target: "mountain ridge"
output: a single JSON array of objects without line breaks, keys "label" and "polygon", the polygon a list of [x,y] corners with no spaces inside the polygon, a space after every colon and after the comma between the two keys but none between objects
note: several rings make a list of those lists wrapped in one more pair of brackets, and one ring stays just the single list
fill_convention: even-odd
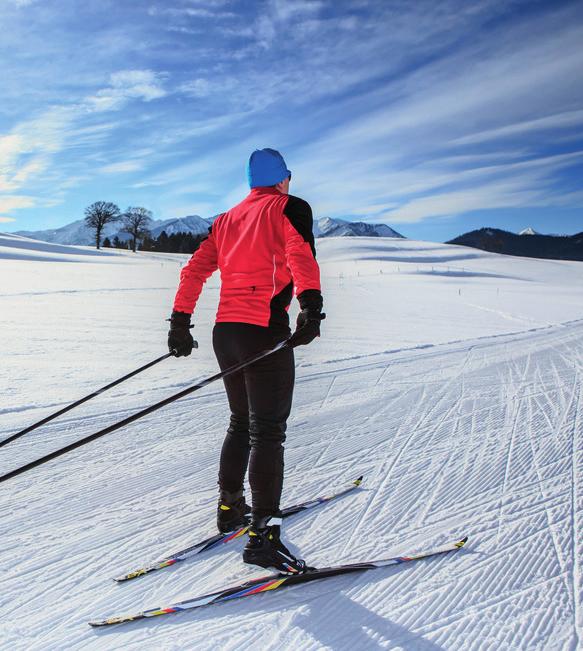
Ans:
[{"label": "mountain ridge", "polygon": [[[404,236],[385,224],[371,224],[363,222],[350,222],[340,219],[327,217],[323,217],[314,222],[314,237],[349,237],[362,236],[403,238]],[[86,226],[82,218],[57,229],[50,229],[35,231],[17,231],[13,234],[55,244],[80,245],[93,245],[95,240],[93,231]],[[152,221],[149,230],[154,238],[158,237],[164,230],[168,236],[179,233],[191,233],[195,235],[205,235],[218,215],[210,218],[204,218],[197,215],[190,215],[180,218],[172,218]],[[125,241],[130,239],[129,235],[121,231],[119,222],[107,223],[102,232],[102,239],[108,238],[112,240],[117,236],[120,240]]]},{"label": "mountain ridge", "polygon": [[461,245],[491,252],[522,257],[549,259],[583,261],[583,232],[571,236],[563,235],[544,235],[536,233],[524,233],[518,234],[500,229],[486,227],[466,233],[447,242],[447,244]]}]

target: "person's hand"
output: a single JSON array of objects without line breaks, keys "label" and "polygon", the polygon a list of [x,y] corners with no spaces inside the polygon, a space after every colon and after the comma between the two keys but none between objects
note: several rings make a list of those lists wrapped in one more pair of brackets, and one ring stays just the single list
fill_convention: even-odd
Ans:
[{"label": "person's hand", "polygon": [[168,346],[169,350],[175,357],[188,356],[191,354],[193,348],[198,347],[190,332],[191,327],[190,322],[190,315],[185,313],[174,311],[170,318],[170,328],[168,334]]},{"label": "person's hand", "polygon": [[322,313],[323,301],[320,290],[309,289],[302,292],[298,297],[301,310],[297,318],[296,329],[290,338],[290,345],[293,347],[300,345],[306,345],[312,342],[315,338],[320,336],[320,322],[327,316]]},{"label": "person's hand", "polygon": [[290,346],[295,347],[301,345],[306,345],[312,342],[315,338],[320,336],[320,322],[327,316],[318,310],[306,308],[298,314],[295,331],[290,338]]}]

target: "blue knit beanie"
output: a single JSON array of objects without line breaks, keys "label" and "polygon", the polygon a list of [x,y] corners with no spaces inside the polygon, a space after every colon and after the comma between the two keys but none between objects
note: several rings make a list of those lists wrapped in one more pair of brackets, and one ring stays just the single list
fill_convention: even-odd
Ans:
[{"label": "blue knit beanie", "polygon": [[266,148],[259,150],[255,150],[250,157],[247,166],[247,175],[250,188],[269,186],[273,186],[291,176],[291,172],[287,168],[284,158],[277,150]]}]

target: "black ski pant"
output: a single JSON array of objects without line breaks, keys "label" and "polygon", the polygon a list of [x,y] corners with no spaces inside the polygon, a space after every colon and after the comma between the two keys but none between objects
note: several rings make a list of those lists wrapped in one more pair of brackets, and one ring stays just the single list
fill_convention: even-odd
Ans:
[{"label": "black ski pant", "polygon": [[[229,426],[221,451],[219,475],[219,485],[222,490],[234,492],[242,488],[247,468],[251,490],[253,519],[257,519],[276,513],[279,509],[283,482],[284,462],[284,447],[286,425],[291,409],[295,376],[294,352],[292,348],[285,348],[224,379],[231,413]],[[216,323],[213,332],[213,346],[221,370],[241,362],[263,351],[271,348],[289,336],[290,332],[244,323]]]}]

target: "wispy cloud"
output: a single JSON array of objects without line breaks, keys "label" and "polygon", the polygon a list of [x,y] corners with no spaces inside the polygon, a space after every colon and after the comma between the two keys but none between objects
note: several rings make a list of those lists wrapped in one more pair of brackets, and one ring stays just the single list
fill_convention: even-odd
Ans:
[{"label": "wispy cloud", "polygon": [[120,110],[132,99],[139,99],[147,102],[164,97],[167,93],[162,87],[161,75],[151,70],[124,70],[111,74],[109,87],[100,90],[94,95],[87,98],[85,102],[88,107],[98,111]]},{"label": "wispy cloud", "polygon": [[519,136],[530,132],[539,131],[549,131],[552,138],[556,137],[556,129],[568,129],[575,126],[579,126],[583,127],[583,110],[577,110],[575,111],[563,112],[531,120],[519,122],[498,128],[472,134],[452,141],[453,145],[463,145],[481,143],[504,138],[505,139],[511,136]]},{"label": "wispy cloud", "polygon": [[[449,217],[488,207],[499,210],[554,201],[577,201],[576,173],[583,140],[583,87],[577,83],[583,58],[583,9],[575,3],[549,5],[518,0],[505,4],[496,0],[401,3],[395,0],[342,3],[309,0],[238,3],[225,0],[176,0],[170,3],[120,3],[110,17],[100,3],[85,5],[62,26],[65,0],[56,0],[37,14],[40,23],[22,23],[23,12],[12,8],[0,17],[10,18],[0,50],[0,75],[9,99],[0,105],[0,191],[13,197],[36,197],[35,216],[52,198],[73,210],[104,188],[136,206],[149,203],[161,212],[197,207],[216,214],[241,198],[246,191],[244,165],[251,149],[270,145],[282,149],[294,173],[293,191],[311,200],[318,214],[392,220],[412,224]],[[84,43],[84,57],[71,58],[70,52],[79,41]],[[15,55],[21,42],[27,42],[27,62]],[[96,19],[104,29],[93,29]]]},{"label": "wispy cloud", "polygon": [[37,202],[34,198],[29,196],[7,195],[0,195],[0,214],[4,214],[19,209],[33,207]]},{"label": "wispy cloud", "polygon": [[[0,192],[16,192],[35,179],[39,180],[57,155],[67,149],[91,146],[103,140],[116,127],[115,123],[85,124],[91,115],[121,110],[125,105],[135,100],[148,102],[165,96],[160,75],[149,70],[123,70],[111,74],[108,86],[71,104],[51,107],[37,117],[18,123],[9,134],[0,137]],[[0,196],[0,212],[28,208],[36,204],[30,197]],[[134,159],[103,166],[100,171],[107,174],[142,170],[143,164]],[[51,180],[53,195],[72,187],[69,177],[55,178],[54,172],[49,172],[47,180]],[[75,175],[76,182],[85,177]]]},{"label": "wispy cloud", "polygon": [[17,221],[14,218],[0,215],[0,223],[8,223]]},{"label": "wispy cloud", "polygon": [[148,9],[148,14],[151,16],[169,16],[176,17],[199,18],[211,18],[215,19],[230,18],[234,18],[237,14],[231,11],[226,11],[216,8],[212,9],[201,7],[177,7],[153,6]]},{"label": "wispy cloud", "polygon": [[137,171],[143,169],[143,162],[132,160],[109,164],[99,169],[100,173],[108,174],[127,173]]},{"label": "wispy cloud", "polygon": [[39,0],[6,0],[8,4],[11,4],[17,7],[25,7],[30,5],[38,1]]}]

